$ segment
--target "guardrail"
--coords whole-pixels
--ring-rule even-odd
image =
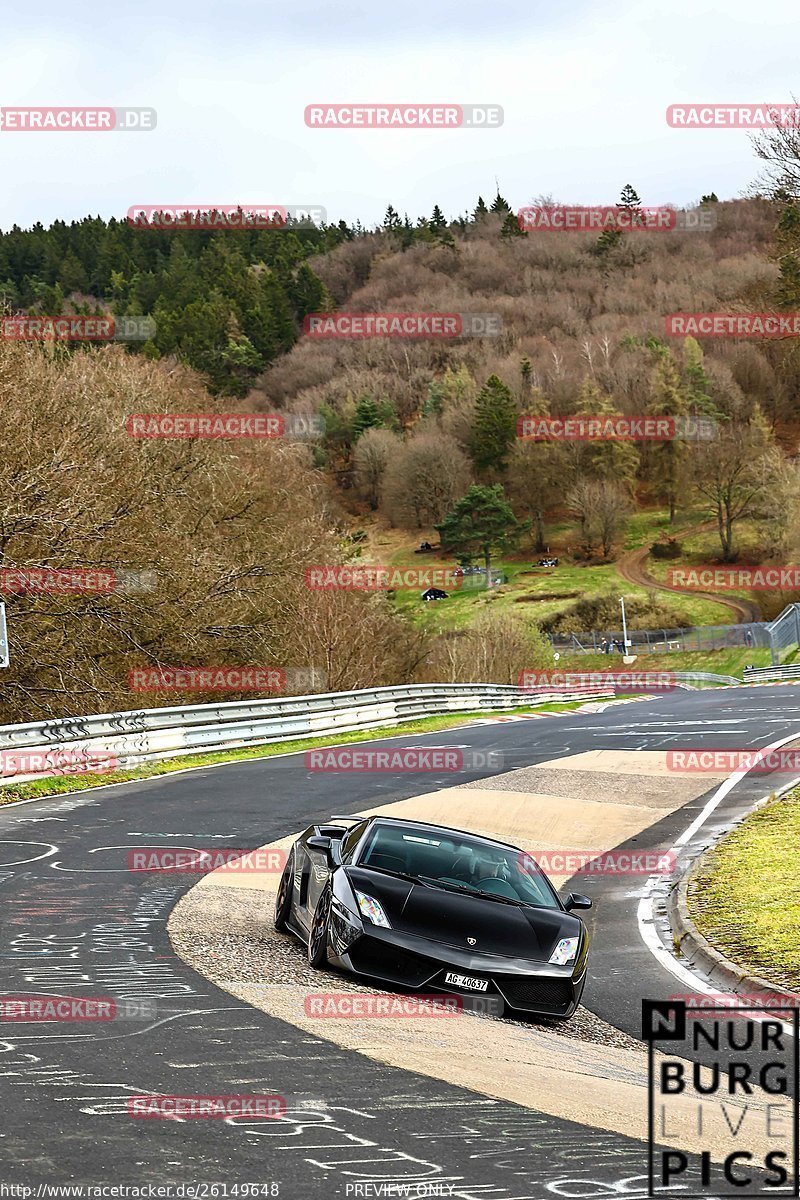
[[[745,667],[743,674],[744,681],[788,681],[794,679],[800,679],[800,664],[792,664],[790,665],[755,668]]]
[[[490,684],[422,684],[286,698],[278,698],[131,711],[0,726],[0,760],[3,766],[0,782],[8,784],[55,774],[78,773],[113,759],[116,768],[127,769],[146,761],[211,750],[224,750],[330,734],[392,726],[427,716],[465,711],[488,712],[574,699],[612,699],[613,690],[542,691],[534,693],[522,687]]]
[[[742,686],[742,680],[733,676],[707,672],[678,671],[673,673],[677,681],[688,686],[718,685],[723,686]]]

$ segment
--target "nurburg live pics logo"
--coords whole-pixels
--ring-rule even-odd
[[[729,1005],[687,1007],[685,1000],[642,1001],[642,1039],[648,1043],[648,1196],[681,1196],[681,1200],[734,1195],[745,1197],[798,1196],[798,1009],[787,1002],[775,1006],[767,999],[732,1013]],[[687,1142],[699,1148],[689,1153],[669,1145],[672,1141]]]

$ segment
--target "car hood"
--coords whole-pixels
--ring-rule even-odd
[[[410,882],[364,868],[351,867],[345,870],[351,886],[379,900],[393,930],[433,940],[441,944],[473,949],[476,953],[501,955],[512,958],[528,958],[533,961],[547,962],[560,938],[578,936],[582,926],[579,919],[559,909],[519,907],[494,900]]]

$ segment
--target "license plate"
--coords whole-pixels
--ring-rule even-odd
[[[475,991],[484,992],[488,989],[488,981],[474,977],[461,975],[450,971],[446,976],[445,982],[449,984],[469,990]]]

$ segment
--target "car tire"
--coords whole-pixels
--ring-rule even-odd
[[[320,897],[315,910],[308,939],[308,962],[314,969],[322,969],[328,965],[329,920],[332,900],[332,890],[327,884]]]
[[[288,921],[291,914],[293,877],[294,873],[294,851],[292,850],[287,859],[280,881],[275,903],[274,916],[274,928],[283,934],[289,931]]]

